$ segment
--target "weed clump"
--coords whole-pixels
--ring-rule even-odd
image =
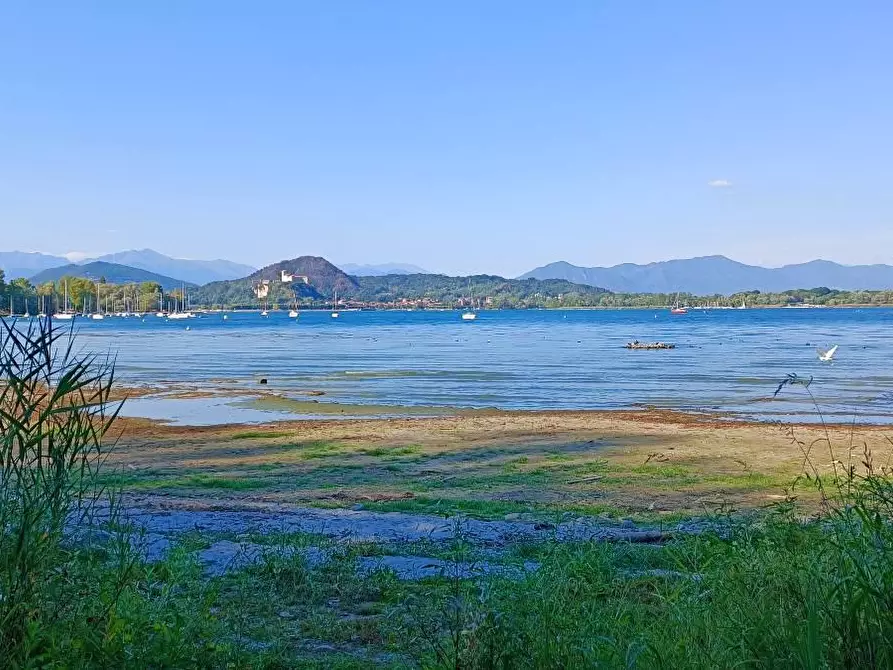
[[[134,538],[121,513],[115,490],[107,488],[102,469],[113,443],[107,438],[119,408],[109,400],[114,379],[114,361],[75,352],[73,331],[54,329],[48,319],[23,325],[3,319],[0,323],[0,664],[4,667],[204,667],[225,664],[234,657],[233,646],[209,613],[212,593],[196,576],[194,561],[178,558],[148,566],[135,548]]]

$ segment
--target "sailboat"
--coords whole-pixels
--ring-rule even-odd
[[[174,311],[169,314],[168,318],[172,320],[177,320],[189,318],[188,314],[185,310],[185,301],[184,297],[185,292],[185,288],[184,288],[180,298],[174,298]],[[181,312],[181,303],[183,309]]]
[[[69,310],[68,297],[68,293],[67,280],[64,284],[64,309],[60,312],[53,315],[54,318],[64,320],[71,320],[76,316],[71,312]]]
[[[679,295],[677,292],[676,298],[672,307],[671,308],[670,313],[676,315],[683,315],[688,313],[688,309],[680,305],[679,300]]]
[[[174,303],[174,311],[168,315],[168,318],[176,320],[191,318],[196,317],[193,313],[187,310],[187,298],[184,284],[181,291],[181,296],[179,300],[179,305],[176,297]]]
[[[261,313],[260,311],[260,316],[263,317],[267,317],[269,316],[267,308],[268,306],[267,298],[267,294],[265,292],[263,299],[263,305]]]
[[[471,285],[469,281],[469,302],[472,306],[461,315],[461,319],[465,321],[472,321],[476,319],[476,314],[473,308],[473,302],[470,296],[471,292]]]
[[[297,293],[294,293],[294,304],[293,308],[289,311],[288,318],[296,318],[299,316],[297,300]]]
[[[743,299],[741,305],[736,308],[740,310],[747,309],[746,300]]]
[[[333,306],[331,314],[331,318],[338,318],[339,314],[337,310],[338,303],[337,294],[337,288],[334,292],[333,302]]]
[[[92,320],[102,320],[105,318],[101,308],[100,289],[99,283],[96,281],[96,298],[97,296],[96,311],[92,315]]]
[[[164,310],[164,294],[162,288],[159,293],[159,310],[155,316],[161,318],[167,316]]]

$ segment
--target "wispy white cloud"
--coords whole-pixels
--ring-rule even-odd
[[[707,185],[713,188],[728,188],[732,186],[732,182],[726,179],[714,179],[707,182]]]
[[[74,251],[70,251],[62,255],[73,263],[79,263],[86,259],[95,258],[104,254],[100,252]]]

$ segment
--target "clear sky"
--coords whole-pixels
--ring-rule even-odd
[[[0,4],[0,249],[100,252],[147,247],[184,258],[222,257],[258,265],[304,254],[321,254],[336,262],[409,262],[448,273],[488,272],[515,275],[552,260],[601,265],[721,253],[745,262],[773,265],[822,257],[847,263],[893,261],[893,2],[809,0],[728,2],[527,1],[189,1],[108,2],[7,0]]]

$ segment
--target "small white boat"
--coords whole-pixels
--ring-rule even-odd
[[[184,312],[174,312],[169,314],[167,318],[171,320],[178,320],[190,318],[188,313]]]
[[[267,311],[265,310],[263,310],[260,314],[261,317],[268,317],[269,315]]]
[[[98,312],[91,315],[91,319],[96,320],[102,320],[105,318],[103,314]]]
[[[330,315],[332,319],[333,318],[339,318],[339,313],[337,310],[338,301],[337,298],[337,290],[335,290],[333,300],[333,309]]]
[[[297,311],[293,309],[291,311],[290,309],[288,316],[291,318],[297,318],[299,315],[298,311]]]
[[[467,299],[467,304],[469,304],[469,308],[461,315],[461,319],[465,321],[472,321],[476,319],[476,314],[474,310],[474,299],[472,296],[472,286],[469,278],[469,294]]]

